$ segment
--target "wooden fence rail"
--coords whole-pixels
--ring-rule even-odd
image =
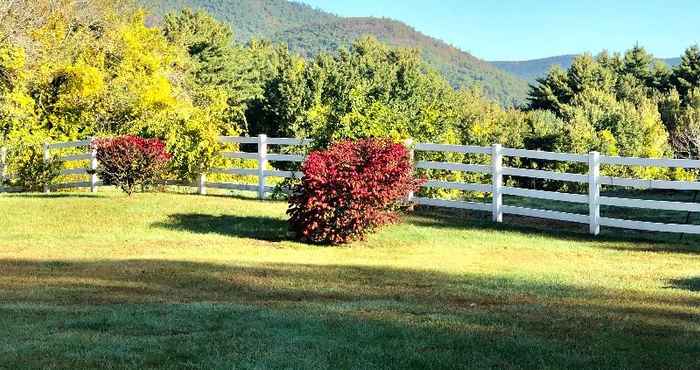
[[[650,200],[601,196],[601,185],[610,185],[645,189],[700,190],[700,182],[638,179],[600,175],[600,165],[640,166],[674,168],[700,169],[700,160],[634,158],[607,156],[592,151],[588,155],[505,148],[498,144],[488,147],[464,145],[421,143],[411,144],[411,156],[418,152],[456,153],[484,155],[489,158],[489,164],[456,163],[419,160],[415,162],[415,169],[468,172],[483,174],[490,178],[490,183],[470,183],[430,179],[422,186],[426,188],[471,191],[491,194],[491,203],[409,196],[417,205],[463,209],[490,212],[494,222],[502,222],[504,214],[550,219],[589,225],[590,234],[599,235],[601,226],[619,228],[650,231],[700,234],[700,225],[661,223],[603,217],[599,214],[601,206],[608,206],[671,211],[700,212],[700,204],[674,201]],[[235,137],[223,136],[218,140],[223,144],[243,144],[256,147],[255,152],[235,151],[222,151],[221,158],[251,160],[256,162],[256,168],[238,168],[230,167],[214,168],[200,175],[196,184],[199,194],[206,194],[208,188],[217,189],[255,191],[260,199],[265,199],[275,188],[267,184],[267,178],[301,178],[301,172],[270,169],[268,165],[269,161],[298,163],[304,160],[304,155],[268,151],[270,147],[309,146],[313,140],[293,138],[269,138],[263,134],[256,137]],[[578,183],[588,186],[587,194],[580,194],[520,188],[504,185],[503,176],[511,176]],[[94,193],[101,184],[94,172],[97,167],[96,154],[92,149],[84,153],[68,155],[56,158],[63,161],[90,161],[88,167],[63,170],[63,175],[89,175],[89,181],[54,185],[55,189],[82,187],[89,187]],[[588,204],[588,214],[581,214],[506,205],[502,204],[504,195],[566,202],[580,204]],[[504,166],[506,157],[511,157],[579,163],[587,166],[586,174],[517,168]],[[257,184],[242,184],[227,182],[212,182],[207,180],[207,174],[221,174],[251,176],[257,178]],[[45,160],[51,158],[51,150],[71,148],[90,147],[91,140],[46,144],[44,150]],[[2,185],[7,179],[6,163],[7,151],[3,148],[0,152],[0,192],[7,190]]]

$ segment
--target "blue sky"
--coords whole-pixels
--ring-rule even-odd
[[[564,54],[575,54],[587,51],[596,53],[604,49],[611,51],[623,51],[638,43],[658,57],[677,57],[689,46],[700,42],[700,0],[675,0],[671,1],[651,0],[592,0],[588,1],[578,0],[484,0],[478,1],[460,0],[302,0],[302,2],[342,16],[373,16],[394,18],[405,22],[424,33],[442,39],[485,60],[524,60]]]

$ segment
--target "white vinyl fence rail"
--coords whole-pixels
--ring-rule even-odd
[[[50,186],[44,186],[43,192],[48,193],[52,190],[68,189],[73,188],[89,188],[91,192],[96,192],[98,186],[102,185],[95,172],[97,165],[96,151],[90,148],[93,139],[87,139],[85,140],[45,144],[43,145],[43,156],[44,162],[52,159],[67,163],[88,161],[88,166],[62,169],[60,175],[65,176],[70,175],[87,177],[86,181],[53,184]],[[12,177],[7,171],[8,153],[7,148],[0,148],[0,192],[21,192],[23,189],[16,187],[10,187],[4,184]],[[51,152],[60,149],[77,149],[84,148],[85,152],[75,154],[53,157]]]
[[[7,192],[8,190],[4,182],[8,179],[7,162],[7,148],[2,147],[0,150],[0,192]]]
[[[91,148],[92,138],[85,140],[48,144],[44,144],[44,151],[43,149],[44,160],[48,160],[52,158],[51,153],[52,150],[75,148],[85,148],[85,152],[81,153],[56,157],[54,159],[64,162],[89,161],[88,167],[82,168],[71,168],[62,170],[60,175],[80,175],[89,177],[88,181],[83,181],[57,184],[52,186],[53,189],[82,188],[89,188],[92,193],[96,192],[98,186],[102,185],[95,172],[97,169],[97,160],[96,151]],[[43,191],[47,193],[52,190],[49,186],[45,186]]]
[[[419,143],[412,146],[414,152],[439,152],[488,155],[491,159],[490,165],[424,161],[415,162],[416,169],[432,169],[490,174],[491,184],[455,182],[429,179],[422,187],[492,193],[491,203],[485,203],[417,197],[412,197],[413,202],[420,205],[491,212],[493,221],[502,222],[504,214],[532,217],[587,224],[591,234],[598,235],[602,226],[649,231],[700,234],[700,225],[670,224],[600,217],[600,205],[646,209],[700,212],[700,203],[692,203],[624,198],[600,196],[601,184],[645,189],[700,190],[700,182],[682,181],[649,180],[604,176],[600,176],[600,166],[604,164],[617,165],[700,169],[700,160],[659,159],[605,156],[595,152],[584,154],[575,154],[504,148],[497,143],[489,147]],[[258,160],[257,169],[229,168],[215,168],[210,173],[218,173],[257,176],[258,185],[206,182],[206,175],[200,176],[199,189],[201,194],[206,194],[206,188],[231,189],[257,191],[261,200],[274,188],[267,186],[266,177],[300,178],[302,174],[290,171],[266,170],[267,161],[302,162],[305,156],[297,155],[268,153],[268,145],[309,145],[312,140],[291,138],[271,138],[261,135],[257,137],[220,137],[221,143],[257,144],[257,152],[223,152],[223,157]],[[578,194],[504,186],[503,176],[513,176],[588,184],[588,194]],[[503,167],[504,157],[513,157],[581,163],[588,166],[588,174],[563,173],[553,171]],[[589,214],[582,214],[504,205],[502,195],[584,204],[588,204]]]
[[[266,168],[268,161],[283,162],[304,162],[305,156],[297,154],[288,154],[268,153],[268,145],[283,146],[307,146],[313,142],[309,139],[281,138],[269,138],[265,135],[260,135],[256,137],[235,137],[223,136],[219,139],[222,144],[257,144],[257,152],[253,153],[243,152],[221,152],[222,157],[230,159],[248,159],[257,161],[257,168],[253,169],[245,168],[213,168],[208,172],[214,174],[223,174],[247,176],[256,176],[259,184],[255,185],[228,183],[219,183],[207,182],[206,174],[201,174],[199,180],[199,194],[206,194],[206,189],[211,188],[233,190],[242,190],[257,191],[260,199],[264,199],[267,193],[271,192],[274,188],[267,185],[266,178],[272,177],[287,178],[302,178],[302,173],[291,171],[271,170]]]
[[[415,161],[416,169],[459,171],[485,174],[491,177],[490,184],[429,180],[422,187],[491,193],[491,203],[450,200],[409,196],[417,205],[463,209],[490,212],[494,222],[502,222],[504,214],[541,218],[589,225],[590,234],[599,235],[601,226],[648,231],[700,234],[700,225],[661,223],[604,217],[600,216],[600,205],[642,209],[700,212],[700,203],[695,203],[600,196],[601,185],[607,185],[645,189],[691,190],[700,191],[700,182],[655,180],[601,176],[600,165],[613,165],[700,169],[700,160],[666,159],[657,159],[607,156],[594,152],[587,154],[575,154],[504,148],[497,144],[487,147],[478,146],[420,143],[412,145],[412,155],[416,152],[438,152],[486,155],[490,157],[490,165],[427,161]],[[257,168],[212,168],[208,174],[225,174],[257,177],[256,185],[207,181],[207,174],[200,174],[197,186],[200,194],[207,194],[207,188],[231,190],[257,191],[260,200],[275,189],[267,184],[267,178],[299,178],[303,175],[299,172],[268,169],[267,162],[303,162],[305,155],[296,154],[268,153],[269,146],[307,146],[313,142],[308,139],[286,138],[269,138],[263,134],[256,137],[220,137],[221,144],[245,144],[258,147],[255,152],[221,152],[224,158],[253,160],[257,162]],[[578,194],[504,186],[503,176],[511,176],[588,184],[588,194]],[[503,165],[505,157],[516,157],[554,161],[575,162],[587,165],[587,174],[566,173],[554,171],[507,167]],[[507,205],[502,204],[504,195],[583,204],[588,204],[589,214],[580,214]],[[56,185],[58,189],[65,188],[88,187],[93,191],[101,184],[95,175],[90,175],[87,168],[64,170],[63,174],[83,174],[91,176],[89,181]],[[52,149],[80,147],[89,147],[90,140],[45,145],[44,155],[48,160]],[[94,150],[81,154],[56,158],[65,161],[90,160],[89,170],[97,167]],[[6,153],[3,149],[0,153],[0,175],[5,178],[5,161]]]

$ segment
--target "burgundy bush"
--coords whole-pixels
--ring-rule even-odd
[[[409,153],[405,146],[385,139],[366,139],[357,142],[347,141],[336,143],[326,150],[312,152],[303,165],[302,170],[304,174],[301,184],[294,188],[287,213],[290,217],[290,227],[299,239],[308,242],[324,244],[339,244],[362,238],[370,231],[380,226],[397,220],[399,207],[406,204],[405,200],[409,192],[416,191],[421,182],[413,177]]]
[[[113,138],[93,140],[93,147],[97,152],[98,168],[97,173],[105,184],[117,186],[130,195],[135,191],[136,187],[144,188],[155,184],[162,179],[171,158],[164,145],[159,139],[146,139],[135,136],[122,136]]]

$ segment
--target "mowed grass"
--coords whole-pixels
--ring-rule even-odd
[[[700,360],[700,246],[674,237],[667,243],[614,237],[594,238],[550,227],[550,233],[526,227],[493,226],[478,215],[412,215],[402,224],[389,227],[366,240],[346,247],[319,247],[292,242],[287,233],[284,203],[216,196],[205,197],[181,194],[139,194],[131,198],[116,194],[0,195],[0,369],[55,368],[358,369],[456,369],[460,368],[551,369],[589,368],[604,369],[699,369]]]

